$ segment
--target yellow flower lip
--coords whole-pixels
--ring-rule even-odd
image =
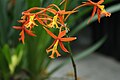
[[[32,28],[34,26],[39,26],[35,23],[34,19],[35,21],[35,15],[31,15],[28,17],[28,21],[25,25],[26,28]]]
[[[59,52],[57,50],[58,45],[59,41],[60,40],[57,40],[54,45],[53,48],[49,49],[46,50],[47,53],[52,52],[52,54],[48,57],[52,58],[56,58],[54,57],[55,53],[57,58],[58,57],[61,56]]]
[[[102,10],[104,10],[105,6],[103,5],[99,5],[98,7]]]
[[[51,28],[55,28],[56,25],[56,28],[59,28],[57,23],[58,15],[58,14],[54,16],[52,22],[46,26],[49,26]]]

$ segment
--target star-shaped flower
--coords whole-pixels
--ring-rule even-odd
[[[25,31],[28,35],[33,36],[37,36],[33,33],[32,32],[31,30],[27,30],[24,26],[25,25],[22,26],[13,26],[13,28],[17,30],[21,30],[20,35],[19,33],[20,37],[19,40],[21,40],[23,44],[25,43],[24,38],[25,40]]]
[[[48,52],[46,53],[52,52],[52,54],[48,57],[53,58],[54,58],[54,57],[56,53],[57,58],[59,56],[61,56],[57,49],[59,43],[61,49],[65,52],[68,52],[69,54],[69,52],[65,47],[63,43],[63,42],[67,42],[72,41],[76,39],[76,37],[64,37],[66,34],[66,30],[62,31],[58,34],[58,36],[55,35],[50,31],[46,28],[44,26],[44,28],[49,35],[53,38],[55,39],[51,46],[46,50]]]
[[[63,9],[62,11],[60,8],[56,5],[55,4],[52,4],[48,6],[50,8],[46,10],[51,13],[54,14],[53,19],[52,19],[52,22],[48,24],[48,27],[52,27],[53,28],[53,27],[59,28],[58,24],[60,24],[60,26],[64,26],[65,27],[64,21],[65,22],[65,19],[66,18],[65,15],[68,15],[69,14],[69,15],[78,11],[67,11]],[[56,9],[53,8],[56,8]],[[51,8],[50,7],[51,7]],[[57,10],[56,10],[57,9]],[[68,18],[68,17],[67,18]]]
[[[100,5],[105,1],[103,0],[101,0],[97,2],[94,2],[90,0],[86,1],[88,2],[83,2],[83,4],[79,6],[74,9],[75,10],[83,6],[93,6],[94,7],[92,13],[92,14],[88,22],[89,23],[94,16],[97,11],[98,19],[99,24],[100,22],[101,15],[105,15],[107,18],[107,16],[110,17],[111,15],[111,13],[110,13],[105,10],[105,6],[104,5]]]

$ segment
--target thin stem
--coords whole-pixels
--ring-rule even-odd
[[[73,58],[71,49],[70,44],[68,41],[68,47],[70,54],[70,58],[72,62],[72,65],[74,70],[74,74],[75,80],[77,80],[77,70],[75,62]]]
[[[64,10],[66,10],[67,5],[68,1],[69,0],[65,0],[64,6]]]

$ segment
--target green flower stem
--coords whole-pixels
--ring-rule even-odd
[[[72,65],[74,70],[74,74],[75,80],[77,80],[77,70],[75,62],[73,58],[71,49],[70,44],[68,41],[68,47],[70,54],[70,58],[72,62]]]

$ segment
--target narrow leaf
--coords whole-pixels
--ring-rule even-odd
[[[4,46],[2,50],[3,53],[9,65],[11,62],[11,58],[10,49],[8,45],[7,44],[5,45]]]

